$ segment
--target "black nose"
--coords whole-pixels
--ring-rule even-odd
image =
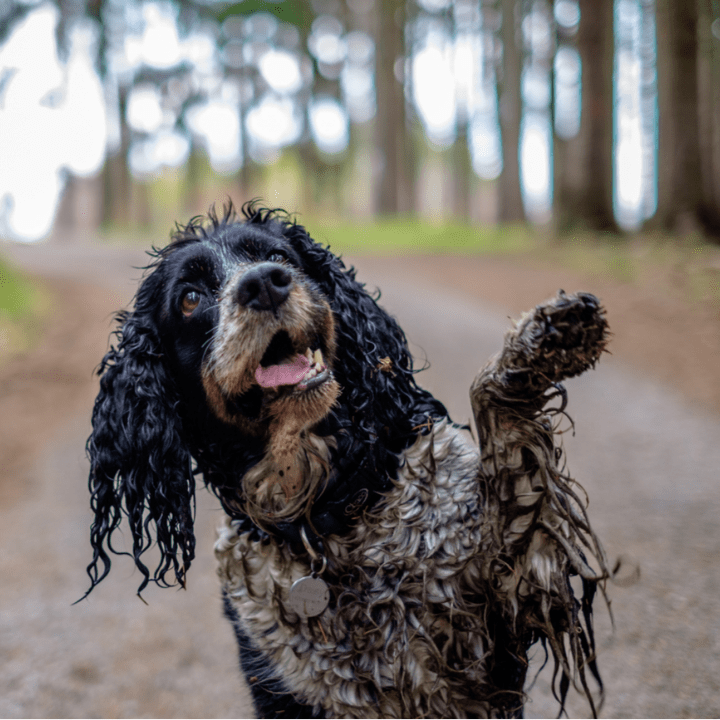
[[[246,273],[239,284],[237,292],[237,299],[240,305],[249,308],[262,311],[275,310],[287,300],[292,284],[292,277],[289,271],[279,264],[270,262],[260,264]]]

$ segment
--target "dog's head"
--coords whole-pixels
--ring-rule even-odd
[[[336,346],[333,312],[324,293],[306,271],[299,249],[283,233],[283,225],[258,215],[254,223],[217,223],[210,232],[195,224],[180,231],[175,241],[160,253],[160,261],[149,283],[160,283],[154,321],[171,370],[180,390],[197,398],[202,394],[216,417],[239,428],[245,434],[257,437],[267,435],[269,424],[292,417],[299,431],[325,417],[339,395],[339,388],[332,371]]]
[[[213,212],[178,229],[169,246],[157,251],[137,294],[133,311],[119,314],[118,344],[110,349],[100,367],[101,383],[93,414],[93,432],[88,441],[92,503],[96,516],[91,535],[95,558],[88,569],[94,587],[110,569],[111,535],[126,514],[132,532],[134,560],[144,576],[141,590],[151,579],[163,585],[169,569],[181,583],[194,555],[193,515],[194,473],[201,472],[230,513],[247,511],[248,493],[243,481],[253,467],[282,476],[296,454],[313,455],[312,438],[331,438],[321,462],[335,473],[364,461],[375,472],[393,476],[398,454],[432,418],[446,415],[445,407],[416,385],[404,334],[395,321],[382,310],[337,257],[311,239],[305,230],[281,213],[246,204],[239,219],[229,204],[220,218]],[[162,557],[153,575],[139,557],[152,545],[154,535]],[[290,488],[311,503],[318,486]]]

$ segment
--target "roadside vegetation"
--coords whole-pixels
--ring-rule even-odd
[[[42,322],[49,310],[50,301],[46,293],[40,286],[25,275],[11,266],[6,260],[0,257],[0,364],[17,354],[30,350],[39,338],[42,330]]]
[[[720,247],[697,234],[680,238],[674,235],[656,232],[645,232],[632,237],[587,232],[535,243],[527,255],[540,263],[564,267],[591,276],[623,284],[628,284],[683,301],[699,310],[710,310],[714,319],[720,320]]]

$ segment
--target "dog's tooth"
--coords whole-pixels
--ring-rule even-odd
[[[317,349],[313,354],[313,360],[318,366],[322,367],[323,365],[323,357],[320,349]]]
[[[305,355],[312,365],[313,359],[314,357],[312,352],[309,347],[305,350]]]
[[[315,377],[318,373],[317,368],[313,365],[308,371],[302,378],[302,383],[304,384],[308,382]]]

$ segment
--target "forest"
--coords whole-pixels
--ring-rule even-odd
[[[35,189],[47,150],[33,166],[22,147],[41,143],[25,135],[34,106],[12,100],[34,76],[11,52],[21,36],[56,58],[56,78],[35,102],[46,119],[42,136],[61,146],[60,125],[70,127],[66,145],[81,148],[55,161],[55,195],[47,217],[59,224],[125,228],[151,224],[161,205],[173,216],[206,210],[208,203],[230,195],[239,202],[262,194],[307,213],[357,219],[401,215],[487,224],[532,222],[562,234],[580,230],[619,233],[649,230],[720,237],[720,2],[713,0],[250,0],[234,3],[207,0],[57,0],[53,3],[7,2],[0,5],[0,167],[0,227],[6,235],[23,235],[21,190],[12,184],[23,168]],[[44,234],[37,199],[25,236]],[[69,101],[74,96],[97,97],[95,109]],[[93,162],[76,160],[92,146],[96,148]],[[277,190],[289,183],[296,189],[289,194]],[[83,66],[88,89],[79,83]]]
[[[595,636],[605,704],[591,685],[601,717],[720,717],[720,245],[720,0],[0,0],[0,460],[0,717],[249,717],[253,711],[238,669],[237,642],[223,613],[213,546],[221,511],[211,491],[198,492],[194,522],[199,551],[182,593],[153,587],[134,597],[141,575],[133,572],[131,532],[117,542],[131,557],[113,559],[113,573],[82,603],[92,551],[87,442],[98,394],[98,368],[108,370],[134,341],[110,333],[157,300],[158,317],[168,305],[150,292],[133,305],[142,275],[176,227],[229,198],[237,205],[254,198],[294,214],[316,242],[329,247],[399,325],[407,340],[418,384],[440,400],[457,423],[473,425],[468,389],[482,364],[500,350],[514,319],[562,289],[593,294],[606,310],[613,339],[595,370],[548,391],[564,452],[556,456],[605,547],[613,575],[607,587],[612,614],[597,594]],[[559,717],[551,646],[537,642],[529,659],[527,717]],[[158,334],[148,325],[136,345],[157,370],[157,384],[137,375],[137,408],[117,422],[123,429],[157,397],[181,397],[165,372],[167,348],[148,344]],[[366,376],[383,388],[395,374],[382,356]],[[589,705],[571,687],[566,716],[591,717]],[[436,501],[420,479],[417,497]]]

